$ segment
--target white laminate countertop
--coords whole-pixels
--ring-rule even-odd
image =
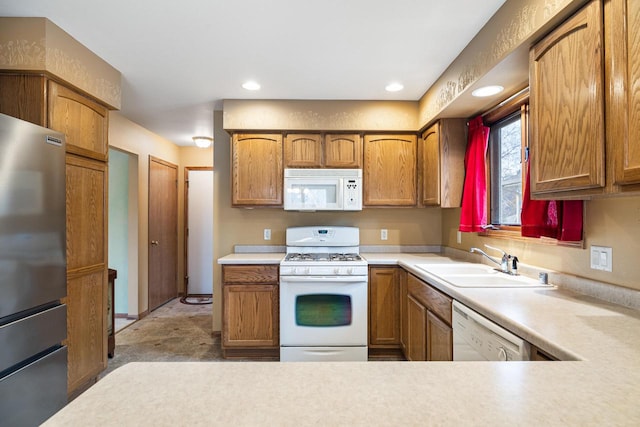
[[[281,425],[285,426],[318,425],[400,425],[593,426],[640,425],[640,312],[558,288],[456,288],[419,269],[417,265],[455,261],[436,254],[406,254],[364,253],[370,265],[399,265],[461,302],[564,361],[560,362],[316,362],[294,363],[259,362],[161,363],[133,363],[113,371],[44,424],[52,426],[96,425]],[[239,259],[236,255],[222,258],[219,263],[251,263],[249,258]],[[255,263],[265,262],[265,254],[256,254]]]
[[[236,253],[227,255],[218,259],[218,264],[224,265],[241,264],[279,264],[285,256],[285,253],[271,253],[265,252],[263,253]]]

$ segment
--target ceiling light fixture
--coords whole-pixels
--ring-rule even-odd
[[[254,91],[258,90],[262,87],[257,82],[253,81],[248,81],[244,83],[243,82],[242,87],[247,90]]]
[[[207,148],[211,146],[213,142],[213,138],[205,136],[194,136],[192,138],[196,146],[200,148]]]
[[[473,91],[472,92],[472,96],[477,97],[486,97],[494,95],[499,93],[503,91],[505,89],[501,86],[497,85],[490,85],[492,86],[487,86],[481,87]]]
[[[392,82],[385,87],[385,90],[389,92],[396,92],[400,91],[405,87],[400,83],[396,82]]]

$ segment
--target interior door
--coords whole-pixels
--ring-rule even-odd
[[[177,166],[159,159],[150,156],[149,165],[149,216],[148,220],[149,228],[149,311],[154,310],[168,301],[177,297]]]
[[[212,168],[194,168],[186,168],[186,194],[187,206],[185,230],[186,248],[186,295],[213,295],[213,270],[212,266],[213,254],[213,172]]]

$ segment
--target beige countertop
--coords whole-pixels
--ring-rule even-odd
[[[285,253],[266,253],[236,253],[227,255],[218,259],[218,264],[279,264],[285,256]]]
[[[283,363],[271,362],[139,363],[127,365],[111,373],[53,417],[46,425],[86,425],[88,419],[95,425],[502,425],[576,425],[640,425],[640,312],[559,288],[456,288],[420,269],[415,265],[455,261],[436,254],[408,254],[364,253],[370,265],[399,265],[468,306],[566,362],[381,362]],[[220,259],[220,263],[250,263],[251,255],[259,263],[282,254],[237,254]]]
[[[639,369],[625,371],[604,363],[595,368],[586,362],[452,362],[440,363],[418,362],[243,362],[157,363],[130,363],[111,373],[45,423],[44,426],[208,426],[212,425],[237,426],[424,426],[435,425],[458,426],[593,426],[638,425],[640,421],[640,406],[638,402]]]

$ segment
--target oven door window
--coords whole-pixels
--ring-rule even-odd
[[[352,323],[352,301],[351,296],[347,295],[327,294],[309,294],[296,296],[295,311],[296,323],[298,326],[319,327],[326,327],[347,326]]]

